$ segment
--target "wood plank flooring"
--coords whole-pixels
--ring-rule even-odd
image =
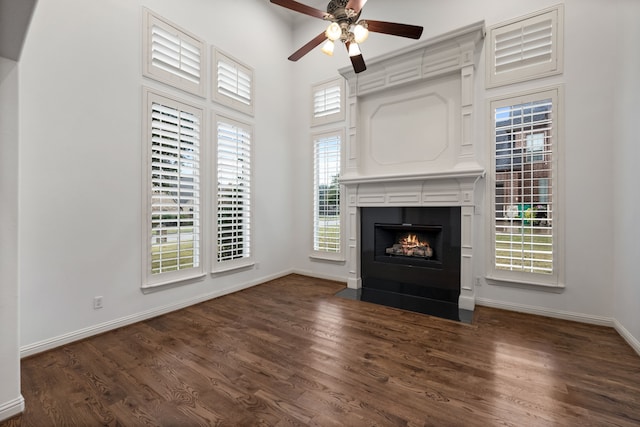
[[[0,426],[210,426],[555,426],[640,426],[640,358],[613,329],[478,307],[471,325],[332,296],[345,286],[335,282],[293,275],[31,357],[22,361],[22,390],[27,411]]]

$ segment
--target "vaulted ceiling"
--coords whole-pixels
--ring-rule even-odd
[[[38,0],[0,0],[0,57],[8,58],[15,61],[19,60],[23,44],[35,5]]]

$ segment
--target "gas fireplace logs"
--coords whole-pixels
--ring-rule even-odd
[[[428,242],[419,240],[417,236],[409,234],[401,239],[391,247],[386,248],[386,255],[396,255],[412,257],[431,258],[433,254],[433,250],[430,246]]]

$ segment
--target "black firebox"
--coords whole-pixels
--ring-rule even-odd
[[[459,207],[363,207],[361,211],[361,273],[362,283],[361,300],[378,303],[456,320],[460,320],[458,305],[460,290],[461,226],[461,211]]]

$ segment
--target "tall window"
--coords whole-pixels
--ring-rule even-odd
[[[341,253],[341,232],[340,185],[338,181],[340,173],[341,157],[341,132],[331,132],[315,135],[313,139],[314,149],[314,217],[313,248],[315,252],[336,253]]]
[[[217,255],[216,259],[217,263],[224,263],[224,267],[219,264],[218,269],[234,265],[245,263],[251,256],[251,215],[252,211],[251,186],[251,147],[252,131],[249,125],[220,116],[216,120],[217,148],[216,162],[217,166]]]
[[[147,284],[151,285],[168,280],[199,273],[201,264],[200,253],[201,209],[200,184],[200,150],[202,110],[146,90],[147,136],[147,192],[148,196],[147,219],[148,223],[147,250]]]
[[[558,242],[559,238],[558,207],[558,122],[558,89],[496,100],[490,104],[493,115],[493,181],[494,185],[492,198],[494,207],[492,232],[493,240],[493,273],[495,277],[519,281],[553,285],[558,283]]]

